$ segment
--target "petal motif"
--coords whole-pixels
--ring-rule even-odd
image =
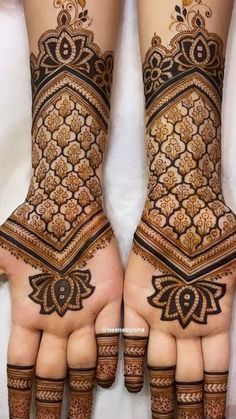
[[[161,319],[165,321],[178,320],[181,325],[184,329],[192,322],[203,324],[207,324],[207,316],[213,314],[217,314],[221,312],[219,301],[225,294],[226,290],[226,285],[224,284],[202,280],[189,284],[172,275],[160,275],[158,276],[153,276],[152,283],[155,290],[154,294],[148,297],[148,302],[153,306],[162,309]]]
[[[48,273],[43,273],[29,277],[30,284],[34,291],[29,296],[30,299],[41,306],[40,314],[50,314],[55,312],[62,317],[69,310],[75,311],[83,309],[82,299],[88,298],[94,291],[95,287],[90,284],[91,278],[91,272],[88,270],[83,271],[79,270],[75,270],[63,276],[55,275]]]

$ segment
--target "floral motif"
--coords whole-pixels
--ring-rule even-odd
[[[62,10],[66,10],[70,13],[71,17],[73,14],[70,24],[72,28],[77,30],[82,28],[86,28],[90,26],[92,22],[92,18],[89,18],[88,11],[89,10],[85,9],[87,1],[87,0],[54,0],[54,7],[57,8],[61,8]]]
[[[30,284],[34,291],[29,296],[35,303],[40,304],[41,307],[40,314],[50,314],[56,311],[61,317],[64,316],[67,310],[81,310],[83,307],[82,300],[89,297],[94,291],[95,287],[90,284],[91,280],[91,274],[89,270],[82,271],[80,270],[75,270],[63,276],[57,276],[49,273],[45,273],[29,277]]]
[[[143,75],[145,87],[145,92],[149,93],[156,89],[160,87],[160,85],[164,83],[171,78],[172,74],[170,70],[171,70],[172,66],[171,58],[163,58],[163,56],[158,50],[154,50],[148,61],[145,64],[143,72]],[[160,38],[156,37],[155,40],[156,46],[161,42]]]
[[[105,60],[101,59],[97,61],[95,66],[96,66],[97,73],[94,77],[94,79],[96,83],[104,88],[108,95],[110,94],[112,81],[113,64],[113,60],[111,56],[106,56]]]
[[[113,55],[108,52],[103,55],[100,54],[100,50],[93,42],[93,33],[89,31],[83,32],[74,24],[70,13],[69,3],[75,3],[75,0],[55,0],[62,9],[58,17],[58,26],[56,30],[45,34],[40,41],[40,53],[39,58],[31,54],[31,62],[32,84],[33,95],[35,96],[38,89],[49,75],[59,69],[67,69],[69,72],[74,69],[78,72],[86,75],[90,81],[94,80],[98,88],[102,90],[107,97],[109,97],[111,88],[113,63]],[[53,120],[51,124],[51,129],[53,129]],[[68,3],[66,7],[65,3]]]
[[[221,311],[219,301],[225,294],[227,285],[223,284],[204,280],[189,284],[172,275],[160,275],[158,276],[153,276],[152,283],[155,290],[155,293],[148,298],[148,302],[155,307],[162,309],[162,314],[161,319],[165,321],[178,320],[183,328],[186,328],[191,321],[201,324],[206,324],[208,315],[220,313]]]

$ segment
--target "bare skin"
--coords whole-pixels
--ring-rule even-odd
[[[37,265],[38,261],[29,258],[25,261],[24,256],[16,250],[4,245],[0,246],[0,274],[5,274],[9,280],[12,306],[12,324],[8,350],[8,364],[17,368],[30,366],[35,367],[35,375],[41,379],[36,397],[38,402],[36,416],[40,418],[50,414],[55,418],[60,417],[61,402],[59,393],[53,393],[52,380],[60,381],[66,378],[68,367],[72,376],[75,370],[82,375],[79,379],[83,381],[83,369],[91,369],[91,375],[88,379],[88,401],[83,401],[79,394],[74,391],[73,386],[77,379],[71,379],[71,390],[73,394],[70,403],[70,417],[87,418],[91,417],[91,396],[90,391],[93,386],[93,370],[100,364],[97,370],[97,381],[101,386],[108,387],[114,382],[117,357],[117,342],[111,350],[115,356],[114,364],[104,365],[100,358],[101,339],[106,339],[105,328],[116,328],[120,326],[120,311],[123,281],[123,274],[119,255],[114,236],[110,235],[108,240],[98,247],[89,258],[81,257],[73,267],[81,272],[90,272],[90,294],[82,301],[82,306],[72,310],[66,309],[60,315],[55,311],[50,314],[42,313],[42,303],[35,303],[29,296],[32,292],[32,287],[29,281],[30,277],[48,272]],[[24,4],[28,31],[30,53],[37,57],[40,51],[38,41],[45,32],[55,31],[58,24],[58,16],[65,16],[65,20],[61,20],[62,29],[69,32],[75,36],[74,27],[70,26],[72,16],[77,17],[79,13],[88,11],[90,22],[86,16],[83,24],[89,23],[89,32],[94,34],[94,42],[98,45],[102,52],[114,50],[119,13],[119,2],[103,0],[99,5],[94,1],[81,2],[76,6],[75,2],[59,2],[43,0],[33,2],[25,0]],[[29,414],[30,399],[23,400],[24,396],[18,401],[10,400],[10,411],[11,417],[19,417],[27,419]],[[53,397],[59,397],[58,408],[52,412],[47,400],[41,400],[40,386],[43,379],[48,380],[48,385]],[[38,190],[35,171],[31,180],[31,186]],[[96,172],[96,182],[100,182],[101,174],[101,163]],[[86,215],[94,211],[94,204],[87,206]],[[104,369],[111,374],[107,382],[104,373]],[[69,89],[62,98],[66,101],[70,95]],[[80,88],[80,77],[76,75],[76,85]],[[91,192],[90,198],[94,203],[97,197]],[[73,128],[69,125],[69,135],[74,135]],[[88,33],[78,28],[76,33]],[[72,9],[67,9],[68,3],[72,3]],[[78,105],[80,107],[80,99],[76,98]],[[47,137],[49,144],[54,142]],[[27,198],[24,205],[31,201]],[[67,167],[71,172],[71,163]],[[65,54],[69,53],[66,45]],[[87,121],[92,119],[89,114]],[[95,109],[93,116],[97,117]],[[93,232],[87,238],[88,242]],[[64,292],[64,285],[60,290]],[[33,136],[35,140],[35,130]],[[59,207],[54,205],[54,209]]]
[[[147,353],[148,368],[154,371],[173,371],[168,394],[164,396],[151,386],[153,418],[174,417],[173,404],[174,380],[177,384],[177,397],[178,403],[177,418],[202,418],[225,418],[225,402],[220,400],[218,414],[214,410],[213,404],[207,402],[207,396],[202,394],[202,388],[191,402],[197,402],[192,413],[185,406],[181,405],[181,397],[178,383],[185,383],[190,392],[204,381],[204,371],[210,373],[227,373],[229,367],[230,345],[230,330],[235,283],[235,268],[233,264],[229,274],[223,267],[216,284],[226,284],[225,294],[220,300],[220,309],[216,315],[208,315],[205,322],[196,322],[193,316],[186,326],[186,317],[180,313],[188,314],[181,302],[175,308],[179,313],[175,320],[162,317],[170,315],[171,309],[166,313],[160,306],[165,297],[157,301],[160,275],[174,275],[182,280],[180,275],[176,274],[172,252],[165,254],[152,229],[152,236],[148,235],[148,228],[143,227],[144,220],[139,228],[129,260],[125,278],[124,300],[125,304],[125,328],[142,328],[144,332],[126,336],[127,346],[125,357],[127,363],[126,376],[126,388],[133,393],[141,389],[142,362],[143,352],[136,364],[133,357],[133,367],[129,357],[132,352],[132,337],[148,338]],[[139,14],[141,53],[144,70],[147,121],[156,115],[156,126],[154,117],[147,128],[146,136],[149,176],[149,188],[143,218],[148,221],[150,229],[155,225],[156,231],[160,231],[160,238],[166,224],[163,214],[167,207],[163,205],[163,213],[161,211],[161,199],[153,198],[156,188],[166,187],[167,181],[164,177],[171,166],[171,147],[164,149],[164,143],[169,127],[167,113],[169,104],[161,90],[161,83],[171,83],[168,78],[175,77],[176,73],[168,76],[167,71],[171,72],[171,59],[165,64],[158,60],[158,54],[163,52],[163,60],[169,56],[168,51],[172,49],[172,57],[175,51],[174,47],[180,38],[184,39],[184,30],[189,38],[194,37],[194,26],[184,26],[188,17],[190,23],[193,16],[203,15],[208,33],[217,35],[223,42],[223,56],[225,51],[233,1],[229,0],[223,5],[214,0],[202,2],[193,1],[185,2],[169,0],[163,5],[161,0],[138,1]],[[153,255],[142,250],[145,246],[142,241],[142,248],[136,246],[140,237],[150,245],[156,240],[156,249],[166,257],[167,262],[161,265]],[[156,109],[162,101],[166,104],[166,113],[155,114],[155,108],[150,99],[151,84],[156,82],[156,91],[161,91],[157,96]],[[189,116],[181,113],[178,96],[171,110],[179,110],[179,123],[188,124]],[[173,136],[179,155],[183,143],[178,141],[178,122]],[[184,177],[178,180],[179,159],[174,167],[177,183],[184,184]],[[156,173],[164,162],[166,166],[161,175]],[[182,243],[181,234],[175,244],[176,250]],[[156,278],[156,298],[154,295],[154,286],[151,278]],[[163,136],[155,134],[163,124]],[[154,205],[155,213],[153,208],[153,220],[159,220],[153,224],[150,214]],[[166,77],[158,81],[158,71]],[[169,269],[168,260],[173,261],[173,270]],[[167,236],[172,227],[170,215],[168,219],[170,224]],[[166,199],[174,193],[170,188]],[[191,156],[190,164],[195,165],[195,160]],[[234,220],[234,216],[231,210],[226,208]],[[206,410],[203,414],[203,397]],[[190,123],[190,130],[196,128]],[[179,200],[181,211],[185,212]],[[181,87],[181,78],[177,85]],[[158,221],[162,227],[157,228]],[[151,93],[155,94],[155,86]],[[221,190],[220,178],[218,184]],[[162,412],[161,400],[164,407]],[[211,12],[205,15],[206,10]],[[140,384],[135,386],[135,382]]]

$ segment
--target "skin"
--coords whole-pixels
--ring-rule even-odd
[[[92,274],[91,284],[97,288],[89,299],[83,301],[84,308],[79,311],[69,311],[62,317],[55,313],[48,315],[39,314],[39,306],[27,297],[32,291],[28,278],[41,272],[13,256],[8,250],[0,248],[0,274],[6,274],[9,281],[12,305],[12,323],[8,351],[8,364],[20,366],[36,365],[36,375],[42,377],[53,379],[65,378],[68,368],[90,368],[96,366],[97,358],[97,345],[95,334],[104,332],[105,327],[115,328],[120,326],[120,313],[123,279],[123,274],[119,255],[115,239],[113,238],[105,248],[96,252],[93,258],[88,261],[85,269],[89,269]],[[100,47],[101,51],[114,50],[116,37],[116,29],[119,18],[119,1],[112,0],[112,7],[107,6],[111,4],[111,0],[101,0],[98,5],[96,1],[88,0],[87,5],[90,16],[95,18],[91,28],[94,33],[95,41]],[[57,23],[58,9],[53,8],[53,2],[46,0],[25,0],[24,5],[29,41],[29,50],[37,55],[38,51],[38,40],[44,32],[56,27]]]
[[[204,375],[204,371],[214,372],[216,371],[223,372],[228,370],[229,364],[230,345],[229,341],[233,299],[235,287],[235,270],[227,278],[223,275],[219,282],[228,284],[225,296],[221,300],[221,313],[208,317],[206,326],[191,322],[184,330],[177,320],[171,321],[165,321],[161,320],[162,311],[148,304],[147,297],[153,294],[153,287],[151,283],[152,276],[160,274],[160,271],[131,251],[125,277],[124,299],[125,305],[125,327],[135,327],[144,329],[143,336],[149,336],[147,355],[147,364],[158,367],[167,367],[176,365],[175,379],[178,381],[191,382],[202,380]],[[150,45],[154,33],[161,38],[163,46],[168,48],[171,40],[177,33],[170,29],[170,19],[176,5],[182,6],[182,2],[174,0],[165,1],[164,7],[162,0],[150,0],[144,1],[138,0],[139,18],[139,28],[142,62]],[[215,0],[209,0],[205,3],[212,9],[212,16],[207,22],[207,29],[221,37],[225,52],[233,2],[232,0],[225,1],[224,5]]]

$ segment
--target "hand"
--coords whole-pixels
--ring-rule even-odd
[[[173,418],[176,402],[176,418],[181,419],[223,419],[225,415],[228,369],[229,365],[229,337],[235,281],[236,242],[236,218],[224,201],[221,185],[221,99],[224,69],[224,54],[233,1],[229,0],[222,5],[215,2],[183,1],[181,6],[168,0],[163,7],[160,0],[139,1],[140,32],[146,112],[146,140],[149,177],[147,198],[142,218],[134,237],[134,243],[126,273],[124,294],[125,310],[125,328],[143,330],[125,338],[125,374],[126,388],[137,393],[142,388],[144,359],[146,347],[152,399],[152,418]],[[224,9],[224,18],[219,18]]]
[[[13,255],[6,249],[0,249],[0,260],[1,272],[6,274],[9,280],[12,303],[12,324],[8,352],[8,365],[9,407],[11,417],[29,418],[30,413],[32,377],[36,374],[36,395],[37,417],[45,417],[50,414],[56,418],[60,416],[60,412],[65,378],[69,367],[70,387],[70,397],[69,418],[90,418],[92,405],[92,391],[95,381],[102,387],[109,387],[114,383],[118,357],[119,334],[104,333],[107,328],[116,328],[120,326],[120,308],[122,289],[122,272],[116,244],[113,237],[108,245],[103,249],[98,250],[92,259],[87,262],[85,267],[82,259],[72,270],[78,272],[77,276],[72,274],[64,277],[64,282],[59,284],[60,288],[52,281],[58,281],[52,275],[48,282],[48,274],[44,286],[43,279],[44,271],[32,267]],[[65,295],[60,291],[65,285],[70,286]],[[71,291],[76,292],[76,299],[71,295]],[[57,403],[49,404],[54,399]]]
[[[126,273],[124,294],[125,312],[125,328],[139,329],[139,332],[125,336],[125,385],[130,392],[137,392],[141,390],[143,382],[144,364],[146,355],[149,373],[149,379],[152,397],[152,410],[153,418],[159,418],[164,415],[169,418],[173,418],[175,398],[184,405],[184,393],[188,394],[187,398],[192,402],[196,418],[202,418],[203,396],[203,380],[205,380],[205,389],[213,383],[213,387],[218,385],[219,393],[214,396],[206,391],[204,395],[205,412],[206,418],[223,418],[225,413],[225,400],[227,384],[227,374],[229,366],[229,356],[230,330],[233,300],[235,285],[235,271],[228,275],[223,274],[217,282],[220,299],[214,301],[217,314],[211,316],[211,308],[209,288],[203,286],[204,282],[185,285],[185,291],[178,295],[181,286],[176,282],[172,272],[153,268],[151,264],[132,251],[130,257]],[[188,406],[178,410],[178,417],[182,418],[181,411],[188,412]],[[187,294],[190,298],[190,305],[185,305],[189,300],[183,300]],[[169,286],[169,290],[164,293],[164,286]],[[206,314],[206,301],[210,305]],[[221,293],[225,289],[224,297]],[[195,321],[200,319],[199,324]]]
[[[115,241],[110,224],[103,211],[101,173],[107,135],[113,63],[113,50],[119,6],[116,0],[105,11],[103,6],[88,2],[91,8],[87,9],[87,1],[71,1],[24,0],[29,39],[33,102],[32,147],[32,176],[29,191],[25,202],[19,206],[0,228],[0,269],[9,279],[12,301],[12,326],[8,352],[9,417],[28,419],[30,414],[32,379],[36,374],[36,419],[60,418],[64,384],[68,368],[70,389],[69,415],[71,419],[90,419],[92,407],[92,391],[96,380],[103,387],[109,387],[114,382],[118,356],[119,334],[106,332],[108,328],[117,328],[120,324],[120,309],[122,289],[122,269]],[[95,44],[92,21],[96,23],[96,16],[101,24],[100,45]]]

